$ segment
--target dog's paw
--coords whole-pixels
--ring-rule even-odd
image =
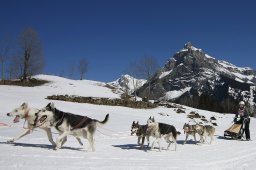
[[[53,148],[53,150],[57,151],[57,150],[61,149],[60,148],[56,146],[56,147]]]
[[[13,143],[14,141],[14,139],[9,139],[11,140],[7,140],[7,143]]]

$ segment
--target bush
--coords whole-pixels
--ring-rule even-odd
[[[31,78],[33,79],[28,79],[28,81],[14,80],[0,80],[0,85],[12,85],[16,86],[31,87],[40,86],[44,84],[49,83],[48,81],[44,80],[37,79]]]
[[[120,99],[99,98],[87,97],[77,96],[61,95],[54,95],[50,96],[47,96],[46,100],[47,99],[54,100],[58,100],[71,102],[82,103],[87,103],[101,105],[120,106],[128,107],[133,108],[154,108],[158,106],[157,104],[146,102],[140,101],[136,101]]]

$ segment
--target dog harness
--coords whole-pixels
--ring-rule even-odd
[[[28,113],[29,115],[29,111],[28,109],[25,113],[24,117],[25,119],[29,116]]]
[[[84,116],[82,120],[74,127],[71,129],[71,131],[80,127],[88,118],[89,117]]]
[[[63,111],[61,119],[56,123],[55,128],[59,131],[61,131],[58,127],[61,125],[64,119],[64,115],[65,113]]]

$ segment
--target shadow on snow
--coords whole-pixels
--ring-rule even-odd
[[[137,144],[124,144],[122,145],[111,145],[114,147],[120,148],[126,150],[133,150],[131,149],[136,150],[142,150],[141,146]],[[147,145],[144,145],[144,149],[148,148],[147,147]]]
[[[20,143],[16,143],[16,142],[14,143],[0,142],[0,144],[4,144],[11,145],[19,147],[30,148],[40,148],[52,150],[55,148],[51,145],[45,144],[36,144]],[[80,148],[64,147],[60,148],[62,149],[75,150],[80,150],[84,148]]]

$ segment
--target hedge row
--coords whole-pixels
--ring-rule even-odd
[[[99,98],[91,97],[73,96],[65,95],[51,95],[53,96],[48,96],[46,99],[54,100],[58,100],[71,102],[82,103],[87,103],[101,105],[117,106],[121,106],[133,108],[139,108],[143,109],[148,108],[154,108],[158,106],[158,105],[153,103],[140,101],[136,101],[120,99]]]

